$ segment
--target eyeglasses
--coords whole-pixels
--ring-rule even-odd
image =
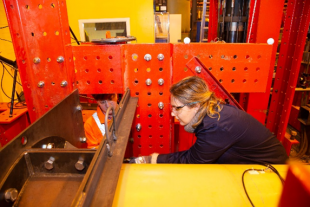
[[[188,106],[199,103],[199,101],[195,101],[195,102],[188,103],[181,106],[172,106],[171,104],[171,110],[176,112],[180,111],[183,107]]]

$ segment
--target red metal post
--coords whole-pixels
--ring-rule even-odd
[[[3,0],[13,43],[17,62],[30,118],[32,122],[38,118],[68,95],[72,91],[75,86],[75,80],[70,34],[66,6],[65,1],[53,0],[48,0],[44,1],[36,0],[21,1],[15,0]]]
[[[254,41],[257,43],[266,43],[269,38],[273,38],[275,42],[277,42],[279,35],[283,9],[284,1],[282,0],[276,0],[272,1],[264,0],[255,0],[250,2],[254,3],[253,8],[253,12],[254,18],[259,12],[257,24],[255,27],[255,20],[251,21],[253,19],[250,14],[249,22],[252,22],[252,30],[251,28],[251,24],[249,24],[248,31],[248,35],[247,39],[250,41]],[[265,124],[266,115],[267,111],[270,94],[270,89],[272,81],[274,66],[275,62],[275,58],[277,47],[277,43],[274,43],[272,52],[271,57],[270,65],[268,67],[269,73],[266,87],[265,92],[260,94],[254,93],[249,94],[247,109],[246,111],[262,123]],[[254,32],[256,27],[257,28],[256,33]]]
[[[291,107],[293,100],[301,63],[306,36],[308,30],[310,19],[310,0],[304,1],[292,0],[288,2],[286,18],[284,27],[278,64],[272,96],[269,115],[267,121],[267,127],[276,134],[278,139],[282,141],[284,137],[290,114]]]
[[[209,21],[208,28],[209,26],[208,33],[208,42],[210,42],[215,39],[218,35],[217,36],[218,22],[218,0],[212,0],[210,1],[209,10]]]

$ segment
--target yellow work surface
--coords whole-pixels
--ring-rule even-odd
[[[169,206],[212,206],[252,206],[247,198],[242,185],[242,174],[245,170],[251,168],[262,169],[266,167],[259,165],[219,165],[213,164],[203,165],[181,164],[123,164],[122,166],[114,199],[113,206],[133,206],[138,207],[145,206],[149,207],[154,206],[158,207]],[[268,172],[264,173],[258,172],[254,174],[247,172],[244,179],[248,193],[252,201],[255,206],[277,206],[282,190],[282,183],[276,174],[272,172]],[[287,165],[274,165],[283,178],[285,178],[288,167]]]

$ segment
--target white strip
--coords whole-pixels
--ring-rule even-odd
[[[250,38],[251,34],[252,27],[254,19],[256,7],[257,0],[255,0],[255,2],[253,12],[251,23],[249,33],[247,34],[249,34],[247,43],[249,43]]]
[[[95,112],[92,116],[96,122],[98,127],[100,130],[103,136],[105,135],[105,124],[101,124],[101,123],[98,116],[97,112]]]

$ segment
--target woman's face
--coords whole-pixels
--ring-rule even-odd
[[[196,104],[194,107],[190,108],[188,107],[190,106],[186,106],[177,99],[172,96],[171,97],[171,115],[176,117],[176,118],[180,123],[180,125],[187,125],[193,118],[197,112],[199,108],[199,104]],[[185,107],[182,107],[183,106]]]
[[[117,104],[117,95],[115,94],[116,95],[111,95],[111,97],[104,100],[98,100],[97,102],[103,113],[106,115],[106,112],[109,107],[112,106],[114,109],[115,111]],[[112,114],[112,110],[111,109],[108,115],[108,119],[111,120],[113,118]]]

